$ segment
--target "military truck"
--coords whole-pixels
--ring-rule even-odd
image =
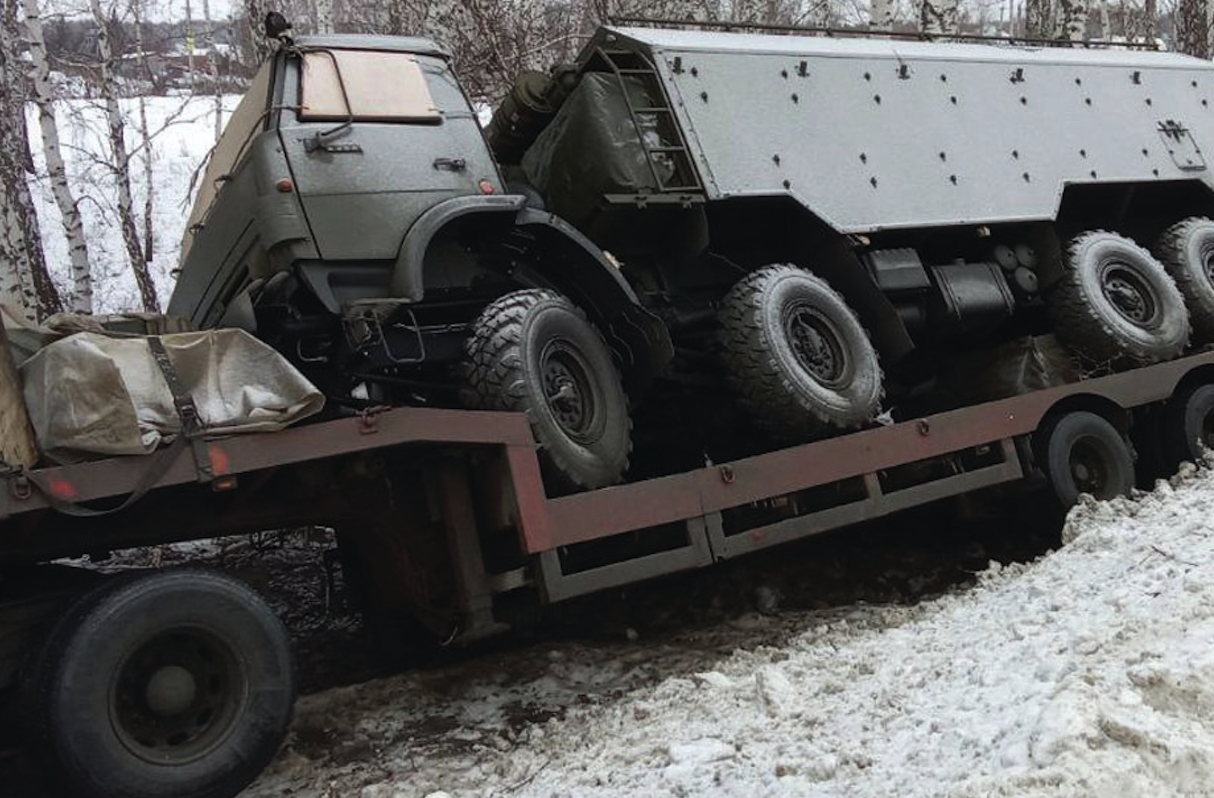
[[[1164,53],[604,27],[571,65],[523,75],[484,133],[445,53],[426,40],[361,36],[288,39],[257,76],[212,156],[184,243],[180,277],[169,309],[201,325],[246,327],[291,357],[335,402],[518,410],[528,414],[553,491],[596,488],[622,480],[636,439],[633,476],[653,475],[867,426],[884,410],[894,419],[943,406],[938,388],[941,368],[1024,337],[1057,336],[1087,374],[1164,361],[1214,339],[1214,185],[1203,153],[1213,143],[1214,64]]]

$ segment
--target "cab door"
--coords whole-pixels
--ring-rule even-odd
[[[482,180],[500,188],[501,181],[472,110],[445,59],[432,55],[390,50],[305,49],[294,76],[298,85],[285,87],[299,98],[298,106],[282,114],[281,133],[293,179],[321,257],[328,262],[395,259],[405,232],[422,212],[446,199],[481,192]]]

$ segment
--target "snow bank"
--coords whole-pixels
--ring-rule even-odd
[[[1075,508],[1068,522],[1065,547],[1029,565],[989,567],[976,586],[915,607],[860,607],[796,616],[802,630],[784,645],[740,650],[723,659],[704,651],[699,672],[647,682],[634,676],[647,667],[639,646],[608,661],[557,650],[523,676],[505,655],[474,675],[417,674],[324,693],[303,700],[291,746],[249,795],[286,795],[298,790],[370,798],[410,796],[746,796],[1107,796],[1111,798],[1214,795],[1214,543],[1207,520],[1214,516],[1214,474],[1193,469],[1145,496]],[[529,706],[536,717],[519,722],[518,706]]]

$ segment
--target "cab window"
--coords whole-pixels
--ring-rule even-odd
[[[434,102],[421,67],[414,56],[405,53],[350,50],[319,50],[305,53],[303,57],[299,119],[303,121],[366,121],[436,123],[441,122],[441,116]]]

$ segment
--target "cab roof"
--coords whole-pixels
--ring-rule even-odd
[[[419,37],[394,36],[361,34],[339,34],[337,35],[313,35],[301,36],[295,39],[296,46],[306,50],[329,49],[401,52],[438,57],[449,60],[451,55],[434,41]]]

